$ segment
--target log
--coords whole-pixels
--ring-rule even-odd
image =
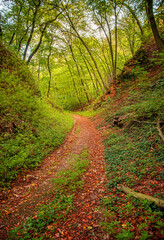
[[[159,134],[163,141],[164,141],[164,136],[160,126],[160,120],[158,118],[157,125],[157,129],[159,133]]]
[[[132,196],[141,200],[147,200],[153,202],[154,202],[155,205],[161,208],[164,208],[164,200],[156,198],[157,197],[154,197],[140,193],[134,191],[128,187],[125,186],[121,184],[119,184],[118,183],[117,188],[128,194],[132,195]]]

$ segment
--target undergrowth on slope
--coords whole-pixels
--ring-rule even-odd
[[[45,103],[45,102],[41,97],[39,91],[35,85],[35,82],[28,69],[16,56],[0,46],[2,62],[0,66],[1,71],[0,76],[0,187],[9,187],[11,182],[18,176],[19,172],[36,167],[40,164],[44,156],[62,143],[69,130],[73,127],[73,122],[72,117],[66,113],[58,110]]]
[[[120,77],[120,83],[116,87],[116,94],[113,99],[109,99],[106,103],[106,111],[104,111],[104,117],[106,122],[104,125],[108,124],[111,127],[103,134],[104,138],[106,166],[106,172],[108,180],[108,195],[102,199],[102,206],[100,207],[104,214],[104,221],[100,224],[109,235],[113,239],[162,239],[164,235],[163,213],[162,209],[156,206],[153,202],[143,201],[121,192],[117,187],[118,183],[132,188],[135,191],[159,198],[164,200],[163,191],[164,181],[163,168],[164,150],[162,141],[157,128],[157,121],[161,122],[161,131],[163,131],[164,111],[164,94],[163,67],[161,59],[163,55],[159,54],[158,58],[141,63],[137,63],[137,59],[131,59]]]

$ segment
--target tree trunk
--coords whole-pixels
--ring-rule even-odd
[[[95,90],[97,97],[98,95],[99,90],[97,86],[97,89],[96,86],[94,82],[94,80],[92,76],[91,72],[89,68],[85,58],[84,57],[80,48],[79,49],[80,53],[86,66],[86,67],[91,79],[93,87]]]
[[[31,60],[34,55],[38,50],[42,42],[42,39],[45,31],[48,24],[45,24],[45,25],[41,33],[40,39],[35,49],[34,50],[30,55],[27,61],[27,64],[29,64]]]
[[[114,71],[114,64],[113,49],[112,44],[111,33],[109,24],[107,18],[107,16],[104,17],[104,19],[107,24],[109,35],[108,37],[108,33],[107,35],[106,31],[102,23],[102,21],[100,21],[96,15],[95,11],[94,14],[96,18],[96,19],[100,25],[100,26],[102,29],[106,37],[110,51],[111,58],[112,62],[112,68]]]
[[[36,5],[33,17],[32,26],[29,38],[28,38],[26,46],[24,51],[23,58],[25,61],[27,53],[30,43],[31,42],[35,27],[37,13],[38,11],[38,9],[41,3],[41,1],[39,1],[38,5]]]
[[[19,52],[21,48],[22,42],[27,33],[28,33],[29,28],[28,26],[24,34],[21,38],[18,45],[18,52]]]
[[[112,40],[111,31],[109,23],[107,19],[107,17],[105,17],[105,20],[107,24],[109,35],[109,42],[108,40],[110,51],[112,63],[112,75],[113,81],[114,83],[115,73],[116,72],[115,69],[114,56],[113,51]]]
[[[80,99],[78,91],[75,83],[75,79],[74,78],[70,67],[67,59],[65,55],[64,56],[65,60],[69,70],[71,76],[73,81],[73,83],[75,90],[77,98],[82,108],[83,111],[82,103]]]
[[[49,75],[49,81],[48,85],[47,98],[49,98],[50,91],[51,85],[51,79],[52,75],[51,74],[50,63],[51,49],[51,45],[50,47],[50,51],[48,56],[47,63]]]
[[[70,23],[71,27],[72,27],[76,34],[76,38],[77,36],[80,41],[81,41],[88,52],[92,60],[99,75],[105,89],[108,90],[105,85],[104,80],[100,72],[97,64],[90,50],[83,39],[78,32],[73,23],[67,11],[66,14]]]
[[[72,57],[75,63],[76,67],[80,80],[83,87],[84,92],[88,102],[89,104],[90,100],[88,94],[86,90],[85,85],[81,76],[80,70],[75,57],[73,51],[71,44],[68,44],[71,52]]]
[[[116,0],[115,1],[114,9],[115,21],[115,59],[114,64],[113,77],[113,81],[114,85],[116,81],[116,76],[117,62],[117,47],[118,43],[117,39],[118,41],[117,34],[117,14],[116,10],[117,12]]]
[[[93,67],[90,62],[84,54],[83,56],[90,67],[91,67],[93,75],[94,75],[94,77],[97,89],[100,89],[98,87],[98,83],[100,88],[101,88],[102,92],[105,92],[105,90],[99,80],[98,80]]]
[[[154,38],[158,47],[159,51],[163,51],[164,49],[164,42],[162,38],[161,40],[161,38],[158,31],[154,16],[153,11],[153,0],[146,0],[146,11],[149,22],[151,26],[152,31],[154,36]]]
[[[24,2],[20,7],[20,9],[18,15],[17,23],[19,23],[20,16],[23,6]],[[13,34],[9,43],[9,45],[11,45],[13,41],[16,34],[16,30]],[[18,25],[19,27],[19,24]]]

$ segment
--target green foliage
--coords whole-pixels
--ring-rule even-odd
[[[159,118],[163,118],[164,116],[163,114],[164,110],[164,96],[163,92],[164,82],[162,79],[158,79],[155,84],[150,84],[149,82],[149,86],[145,86],[147,85],[143,82],[143,84],[138,84],[141,89],[142,87],[142,94],[140,90],[135,90],[135,96],[138,94],[140,97],[139,101],[129,106],[126,106],[122,109],[126,112],[132,112],[135,116],[135,117],[139,118],[143,116],[147,116],[147,118],[150,118],[158,116]]]
[[[134,235],[134,232],[129,231],[131,230],[122,229],[122,232],[116,235],[116,239],[120,239],[124,240],[128,239],[132,239]]]
[[[25,66],[13,55],[3,49],[4,51],[3,59],[5,67],[1,70],[0,77],[0,132],[1,133],[0,140],[0,180],[1,186],[8,186],[12,180],[16,178],[19,172],[24,169],[37,167],[45,155],[47,154],[62,143],[69,130],[72,128],[73,124],[72,117],[66,113],[53,108],[42,100],[36,87],[33,79]]]
[[[154,141],[154,136],[157,134],[155,126],[151,126],[145,125],[147,126],[143,126],[142,131],[138,126],[134,126],[129,133],[124,133],[124,135],[120,135],[116,133],[110,135],[110,137],[105,140],[104,143],[106,147],[106,154],[105,156],[107,164],[107,175],[109,179],[108,186],[113,187],[120,183],[125,183],[129,185],[133,185],[138,183],[143,176],[149,172],[149,174],[152,174],[158,178],[158,174],[157,171],[154,175],[154,171],[158,168],[157,161],[160,165],[164,157],[164,153],[161,148],[160,141],[161,143],[160,137],[156,136],[156,141]]]

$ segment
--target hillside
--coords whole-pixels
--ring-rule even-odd
[[[73,127],[73,122],[71,116],[48,105],[45,100],[41,98],[37,85],[28,68],[16,55],[7,50],[0,44],[0,54],[1,60],[0,71],[1,69],[0,78],[0,137],[1,141],[0,148],[1,155],[0,164],[0,182],[2,187],[10,186],[11,181],[17,177],[19,173],[23,171],[27,172],[27,170],[39,166],[44,156],[62,143],[69,130]]]
[[[164,84],[163,77],[164,71],[163,58],[163,54],[159,54],[153,41],[144,44],[136,53],[125,65],[121,73],[118,77],[114,90],[110,95],[104,97],[108,100],[94,104],[93,108],[98,105],[103,105],[97,111],[104,112],[99,115],[106,120],[97,126],[102,133],[104,138],[106,166],[106,172],[108,180],[107,184],[109,193],[107,198],[102,199],[102,209],[104,213],[105,221],[101,223],[103,228],[109,235],[109,239],[162,239],[164,236],[163,211],[163,207],[160,208],[153,204],[152,200],[148,196],[156,197],[164,201],[164,170],[163,166],[164,154],[164,136],[163,132],[164,124]],[[136,199],[137,193],[132,194],[132,190],[138,193],[147,194],[146,198],[141,195],[142,200]]]

